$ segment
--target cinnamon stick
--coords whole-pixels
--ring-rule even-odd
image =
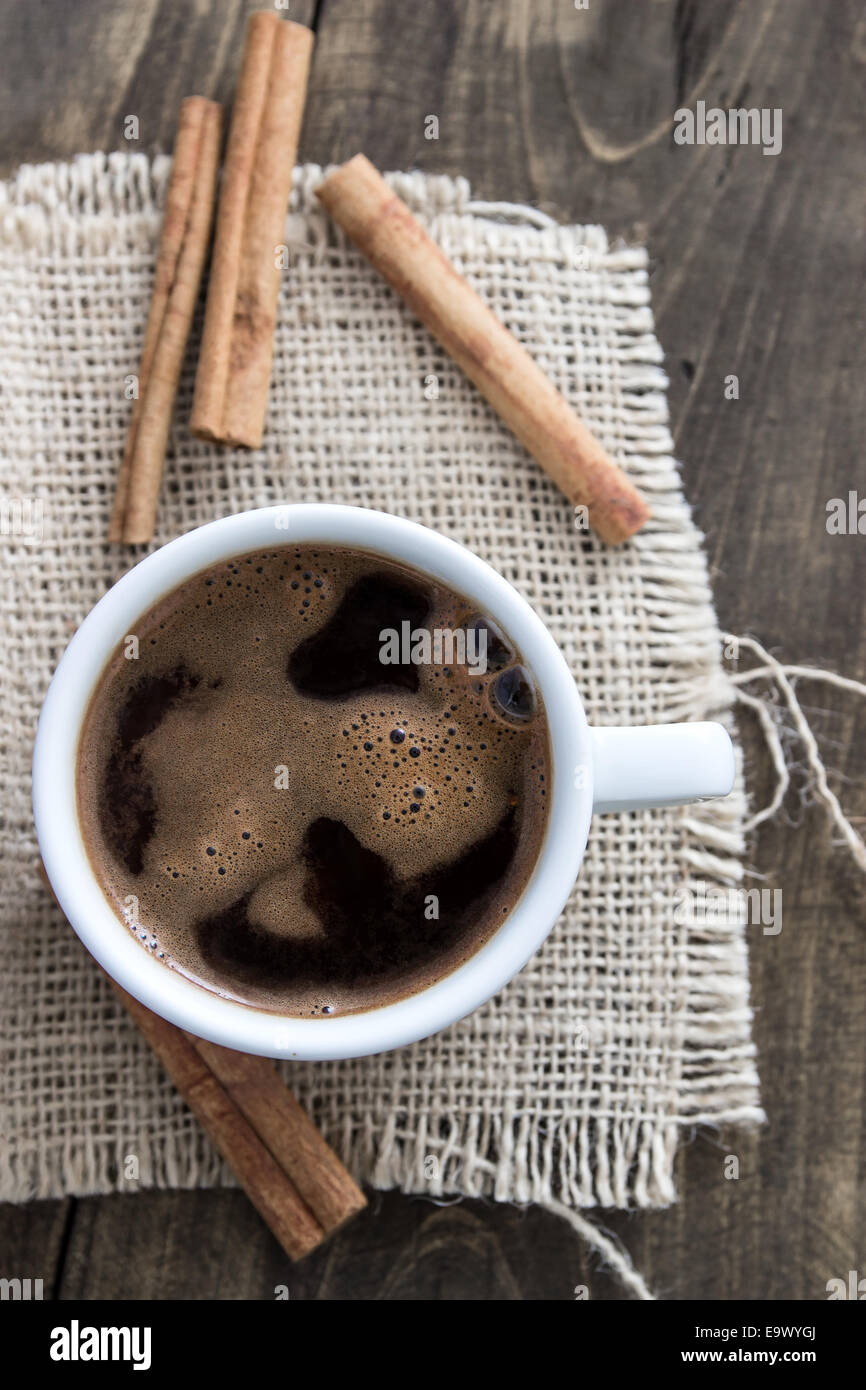
[[[316,191],[320,201],[383,277],[400,294],[569,499],[588,508],[589,522],[602,539],[615,545],[637,532],[651,515],[645,501],[533,359],[465,281],[366,157],[360,153],[326,178]]]
[[[207,1133],[290,1258],[301,1259],[366,1206],[366,1198],[267,1059],[233,1051],[191,1035],[157,1016],[111,979],[110,983]]]
[[[284,1084],[273,1067],[257,1057],[231,1050],[188,1034],[190,1042],[271,1152],[325,1232],[332,1233],[366,1206],[366,1199],[295,1097]]]
[[[139,370],[138,396],[133,405],[108,534],[109,541],[136,543],[152,540],[165,453],[174,402],[208,246],[215,197],[221,129],[221,107],[201,96],[192,96],[182,102],[150,308]]]
[[[303,1200],[275,1157],[203,1060],[187,1035],[149,1010],[112,980],[112,986],[170,1076],[181,1095],[234,1173],[243,1189],[290,1258],[297,1261],[318,1246],[328,1234]],[[255,1059],[263,1068],[269,1065],[264,1059]]]
[[[235,1052],[191,1035],[158,1016],[106,975],[107,979],[209,1137],[237,1177],[239,1183],[290,1258],[296,1261],[309,1253],[366,1206],[366,1198],[267,1059]],[[54,893],[43,865],[40,873],[50,892]]]
[[[281,20],[273,11],[254,12],[248,20],[243,61],[232,115],[219,202],[203,334],[190,426],[193,434],[203,439],[254,448],[261,444],[270,378],[280,274],[277,257],[283,238],[313,43],[312,31],[294,22]]]

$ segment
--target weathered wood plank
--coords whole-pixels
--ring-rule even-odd
[[[856,0],[741,3],[604,1],[582,12],[564,0],[441,0],[423,7],[400,0],[326,0],[291,6],[291,17],[317,23],[317,45],[300,157],[329,164],[363,149],[382,168],[413,167],[467,175],[481,197],[533,201],[557,216],[602,222],[616,235],[649,240],[658,332],[668,355],[673,423],[687,490],[708,540],[720,620],[733,632],[752,632],[787,658],[866,676],[866,636],[860,616],[864,538],[826,534],[826,500],[866,486],[860,450],[864,421],[862,69],[866,20]],[[777,938],[753,928],[750,939],[757,1039],[770,1126],[758,1136],[699,1137],[678,1156],[679,1204],[663,1213],[606,1216],[653,1287],[666,1298],[823,1298],[827,1279],[862,1266],[866,1219],[862,1180],[866,1043],[863,889],[829,836],[825,815],[790,798],[791,817],[763,827],[751,855],[769,887],[783,890],[784,926]],[[585,1282],[595,1298],[622,1296],[576,1238],[548,1215],[471,1202],[444,1209],[389,1193],[312,1260],[292,1270],[238,1193],[152,1193],[76,1203],[60,1284],[63,1296],[272,1297],[277,1282],[301,1298],[569,1298]],[[183,8],[158,0],[95,0],[24,7],[0,0],[0,167],[121,144],[123,115],[140,115],[142,149],[170,148],[178,101],[191,90],[228,100],[233,86],[244,12],[256,5],[230,0]],[[866,823],[864,708],[853,696],[802,686],[836,788],[861,827]],[[710,104],[783,108],[783,152],[771,158],[756,148],[677,147],[670,136],[673,110],[702,98]],[[0,1248],[25,1267],[60,1260],[64,1203],[1,1212]],[[745,746],[756,805],[768,801],[773,784],[748,715]],[[724,1178],[725,1154],[740,1158],[739,1180]],[[724,381],[739,377],[739,400],[725,400]],[[425,140],[425,120],[439,119],[439,140]]]
[[[0,1278],[42,1281],[42,1293],[45,1300],[52,1297],[58,1287],[64,1264],[67,1244],[74,1221],[74,1199],[42,1201],[19,1205],[0,1204]]]
[[[392,1194],[371,1194],[371,1207],[320,1250],[292,1266],[241,1193],[223,1192],[151,1193],[80,1201],[60,1291],[61,1298],[238,1299],[274,1300],[278,1288],[286,1287],[291,1299],[386,1300],[441,1299],[571,1299],[583,1257],[576,1239],[566,1236],[558,1219],[545,1213],[471,1203],[442,1207]],[[599,1277],[594,1296],[619,1292],[611,1280]]]
[[[170,151],[173,145],[178,111],[183,96],[198,93],[228,104],[234,92],[246,13],[268,6],[255,0],[216,0],[212,3],[176,4],[169,0],[86,0],[72,5],[66,0],[43,0],[27,6],[4,0],[0,7],[0,52],[4,56],[0,73],[0,177],[21,163],[68,158],[81,151],[131,149]],[[310,24],[316,8],[315,0],[291,0],[291,18]],[[139,117],[139,140],[126,140],[123,123],[130,114]]]

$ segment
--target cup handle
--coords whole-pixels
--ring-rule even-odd
[[[706,721],[633,727],[590,728],[593,756],[593,813],[600,813],[678,805],[727,795],[732,789],[735,773],[734,747],[726,729],[719,723]]]

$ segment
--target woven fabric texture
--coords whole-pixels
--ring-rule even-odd
[[[731,691],[723,672],[705,559],[671,454],[661,350],[654,336],[645,250],[610,246],[600,227],[560,227],[530,210],[474,203],[466,181],[398,173],[391,182],[474,286],[538,360],[652,502],[654,519],[632,544],[609,550],[575,525],[574,511],[401,302],[329,224],[312,197],[320,169],[298,168],[286,236],[292,260],[282,288],[266,444],[251,454],[195,442],[187,430],[197,332],[190,344],[163,486],[157,544],[218,516],[273,502],[327,500],[389,510],[437,528],[479,553],[517,586],[546,622],[575,672],[592,722],[613,724],[730,716]],[[230,1177],[41,883],[30,805],[29,770],[35,722],[51,673],[74,628],[133,557],[103,543],[129,411],[124,379],[137,371],[169,160],[98,155],[24,170],[0,188],[0,390],[2,477],[0,709],[3,789],[0,1011],[4,1055],[0,1123],[0,1200],[226,1182]],[[512,984],[467,1020],[416,1046],[352,1063],[285,1065],[286,1077],[355,1175],[378,1186],[580,1206],[655,1206],[674,1200],[673,1159],[683,1125],[760,1121],[743,921],[690,924],[675,907],[691,884],[740,881],[744,802],[741,786],[724,802],[595,818],[582,876],[546,945]],[[126,1156],[138,1157],[138,1179],[124,1177]]]

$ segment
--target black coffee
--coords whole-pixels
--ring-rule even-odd
[[[510,641],[459,595],[378,556],[352,549],[281,547],[234,558],[190,579],[141,619],[103,674],[84,723],[78,762],[79,812],[91,861],[113,907],[146,946],[172,967],[219,994],[294,1016],[335,1015],[369,1008],[412,994],[452,971],[494,933],[522,892],[537,859],[545,827],[549,758],[547,723],[530,675]]]

